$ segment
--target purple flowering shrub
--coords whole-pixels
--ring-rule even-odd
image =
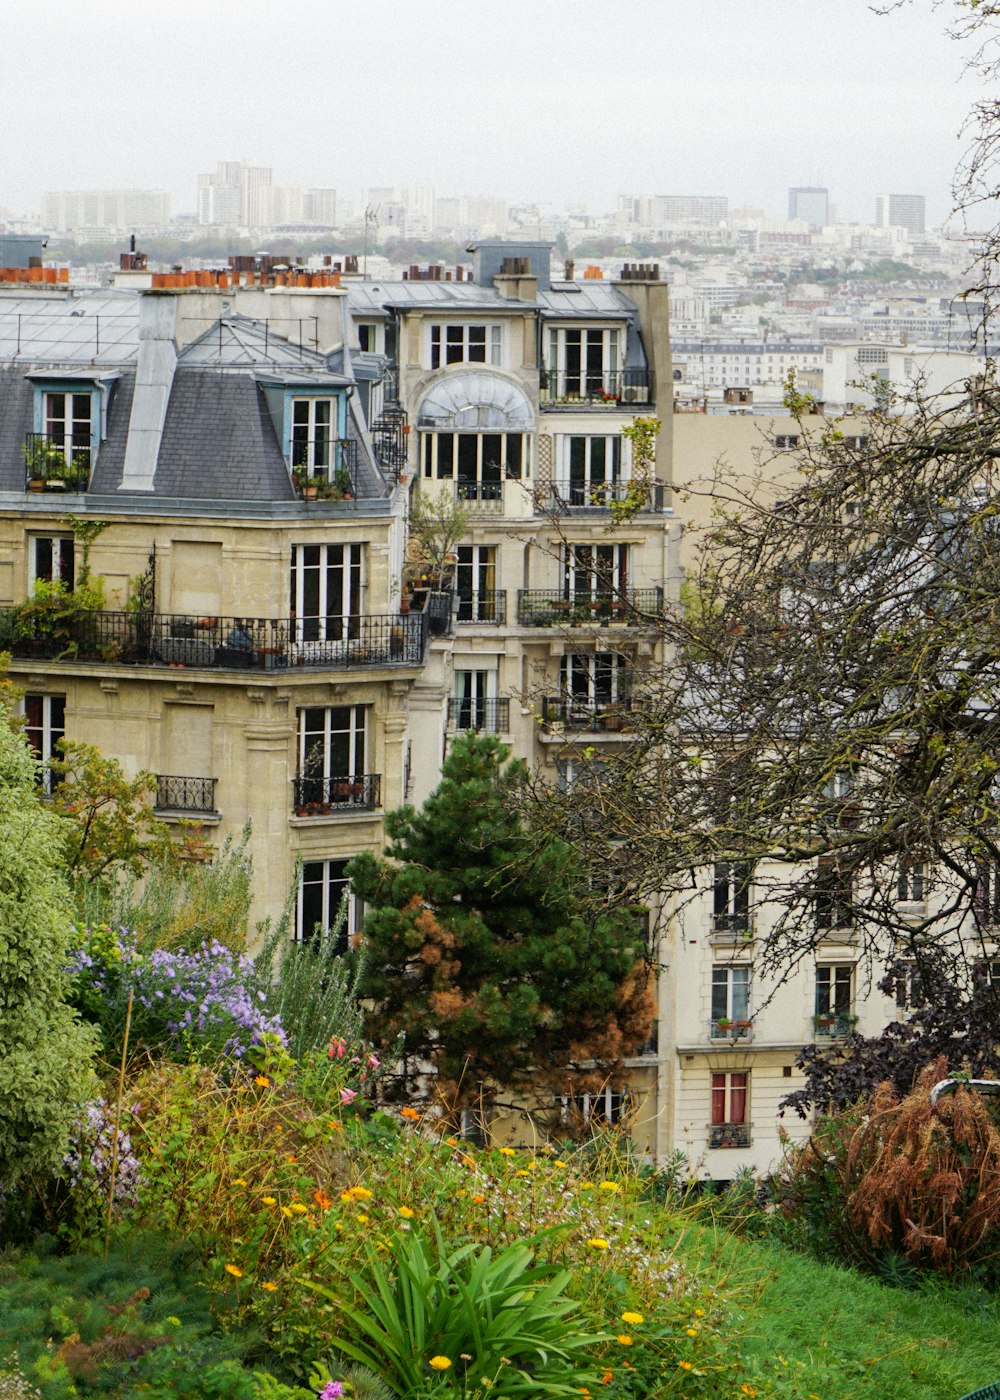
[[[229,1056],[254,1062],[254,1052],[261,1047],[285,1046],[286,1039],[279,1017],[267,1011],[265,993],[255,985],[253,962],[217,941],[208,941],[193,950],[140,952],[134,933],[101,926],[84,932],[70,959],[71,1000],[84,1017],[100,1026],[106,1052],[113,1055],[121,1049],[130,993],[133,998],[129,1045],[165,1051],[174,1058],[203,1061]]]
[[[116,1210],[135,1204],[141,1182],[140,1164],[134,1152],[131,1136],[121,1121],[117,1130],[117,1146],[114,1109],[103,1097],[86,1105],[72,1137],[69,1151],[64,1159],[64,1172],[73,1190],[95,1195],[106,1205],[112,1186],[112,1165],[114,1161],[114,1183],[113,1200]],[[131,1110],[125,1110],[122,1121],[127,1124],[131,1116]]]

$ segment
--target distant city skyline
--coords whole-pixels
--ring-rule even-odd
[[[800,0],[757,0],[752,8],[707,7],[695,0],[636,0],[614,13],[594,0],[579,0],[572,9],[508,0],[499,30],[483,29],[459,0],[383,0],[360,11],[343,0],[285,0],[278,24],[268,0],[154,0],[138,9],[124,0],[5,0],[0,82],[11,119],[0,177],[0,205],[18,215],[40,210],[45,191],[124,187],[167,191],[175,213],[197,212],[197,176],[223,160],[273,168],[277,183],[333,189],[350,201],[371,187],[430,185],[439,197],[477,196],[550,205],[584,203],[594,215],[614,209],[619,195],[727,195],[731,206],[754,205],[781,219],[791,186],[825,186],[841,220],[872,222],[876,196],[887,190],[925,194],[929,224],[939,224],[951,210],[951,178],[961,151],[958,129],[978,93],[972,79],[961,79],[963,52],[943,34],[947,14],[920,0],[880,18],[864,0],[813,0],[806,17]],[[42,53],[37,42],[40,22],[60,38]]]

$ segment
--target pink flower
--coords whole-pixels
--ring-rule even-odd
[[[334,1059],[342,1059],[346,1051],[347,1045],[345,1040],[335,1037],[331,1039],[328,1051],[329,1058]]]
[[[368,1056],[368,1064],[373,1068],[378,1068],[380,1065],[380,1060],[378,1056],[373,1053]]]
[[[353,1090],[345,1088],[346,1089],[341,1089],[340,1094],[342,1105],[349,1105],[357,1096],[357,1092]]]
[[[319,1393],[318,1400],[340,1400],[344,1395],[344,1388],[342,1383],[335,1381],[331,1381],[326,1383]]]

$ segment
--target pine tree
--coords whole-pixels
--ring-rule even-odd
[[[369,906],[364,928],[366,954],[359,993],[370,1006],[368,1031],[379,1044],[390,1045],[402,1034],[408,1067],[431,1064],[437,1072],[439,1093],[456,1107],[480,1101],[485,1085],[531,1091],[536,1099],[604,1083],[650,1033],[653,1010],[651,982],[634,913],[612,904],[589,886],[570,843],[555,837],[538,838],[508,800],[525,776],[522,764],[504,765],[508,751],[495,737],[470,734],[457,739],[443,767],[441,783],[419,812],[409,806],[387,816],[389,861],[362,854],[348,867],[354,888]]]
[[[60,870],[62,839],[60,820],[41,805],[35,786],[35,764],[22,737],[14,733],[5,714],[0,715],[0,1072],[0,1188],[9,1188],[20,1176],[54,1167],[64,1153],[74,1118],[91,1085],[92,1031],[80,1024],[65,1001],[65,977],[73,909]]]

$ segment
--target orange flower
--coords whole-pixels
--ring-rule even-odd
[[[261,1282],[260,1287],[265,1290],[271,1292],[277,1291],[278,1287],[278,1284],[272,1281]]]
[[[243,1271],[237,1266],[228,1262],[225,1266],[225,1271],[235,1278],[239,1279],[243,1277]]]
[[[609,1369],[603,1373],[602,1380],[602,1384],[605,1385],[609,1384],[613,1378],[613,1372]]]
[[[317,1189],[313,1194],[313,1198],[323,1211],[327,1209],[332,1205],[332,1199],[328,1194],[321,1190]]]
[[[256,1086],[263,1087],[270,1087],[270,1079],[264,1075],[256,1075],[254,1082]]]
[[[472,1197],[473,1202],[476,1204],[483,1204],[485,1201],[485,1195],[477,1194]]]
[[[401,1117],[408,1120],[413,1121],[419,1120],[420,1116],[419,1112],[411,1107],[407,1106],[400,1110]]]

